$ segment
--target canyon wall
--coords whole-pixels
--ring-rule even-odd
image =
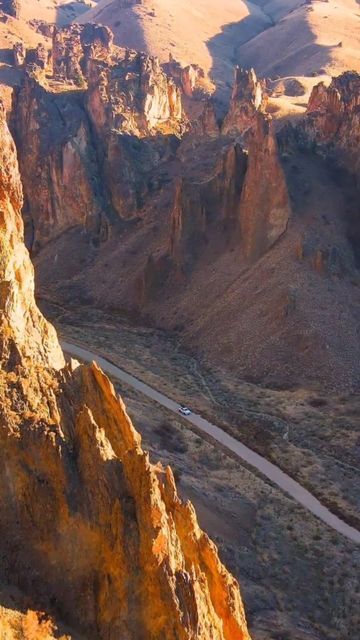
[[[96,238],[106,238],[109,218],[116,221],[136,216],[148,189],[144,175],[172,152],[173,138],[182,125],[182,111],[180,91],[172,80],[162,71],[157,60],[129,50],[121,50],[112,46],[112,34],[108,29],[92,25],[74,26],[54,31],[52,54],[53,75],[45,74],[46,64],[36,51],[25,53],[18,44],[14,53],[19,66],[25,62],[24,78],[15,98],[12,123],[18,147],[25,197],[24,215],[27,222],[27,239],[31,247],[36,250],[65,231],[77,227]]]
[[[356,175],[360,185],[360,74],[348,71],[333,79],[328,88],[322,83],[315,86],[309,100],[306,121],[300,126],[307,137],[318,145],[326,147],[327,153],[336,154],[337,161],[346,166],[350,171]]]
[[[24,81],[16,98],[16,115],[14,119],[14,129],[18,147],[22,179],[25,187],[25,200],[24,215],[27,225],[28,242],[36,251],[45,243],[72,227],[81,226],[90,233],[98,234],[102,224],[104,201],[98,171],[97,158],[90,131],[89,122],[83,109],[80,95],[76,92],[65,97],[61,94],[49,91],[41,71],[37,65],[29,65],[26,70]]]
[[[96,365],[83,366],[74,361],[65,364],[55,333],[39,312],[34,301],[33,269],[23,242],[22,191],[14,145],[1,108],[0,113],[0,333],[1,355],[0,384],[0,574],[7,582],[19,586],[34,602],[57,614],[79,632],[94,640],[116,640],[120,637],[129,640],[249,640],[238,584],[220,563],[215,546],[199,528],[192,504],[180,501],[171,470],[150,463],[148,455],[141,449],[141,441],[111,383]]]
[[[179,180],[176,190],[171,222],[170,253],[178,264],[189,265],[210,241],[212,236],[221,245],[221,238],[227,239],[227,247],[235,247],[245,260],[254,261],[266,252],[286,231],[291,211],[290,201],[285,176],[281,166],[276,138],[270,118],[257,111],[247,129],[247,151],[237,143],[224,150],[210,176],[198,181],[187,179]]]

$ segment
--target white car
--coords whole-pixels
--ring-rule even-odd
[[[179,411],[182,415],[187,416],[191,415],[191,411],[188,407],[184,406],[180,406],[179,409]]]

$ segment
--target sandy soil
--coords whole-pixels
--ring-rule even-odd
[[[70,22],[93,7],[97,3],[93,0],[75,1],[67,0],[20,0],[20,19],[25,21],[35,19],[43,20],[51,23],[64,24]]]

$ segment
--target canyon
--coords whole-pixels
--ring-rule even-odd
[[[107,310],[121,310],[157,327],[178,332],[190,350],[195,348],[205,364],[221,366],[246,378],[270,384],[322,384],[331,389],[355,390],[359,380],[359,342],[357,336],[359,293],[357,285],[358,189],[356,182],[356,116],[357,74],[344,74],[338,78],[337,105],[324,106],[328,90],[323,81],[312,90],[308,109],[300,120],[282,120],[270,114],[277,102],[276,92],[268,82],[258,80],[254,71],[235,70],[233,91],[223,117],[204,83],[204,74],[195,66],[184,67],[172,60],[162,66],[157,58],[114,45],[109,28],[92,25],[74,25],[53,31],[52,54],[46,64],[24,60],[23,79],[14,94],[11,125],[18,148],[25,198],[26,240],[35,261],[40,296],[68,305],[75,295],[81,302]],[[334,116],[322,111],[337,108],[336,142],[321,140]],[[340,337],[335,325],[340,313],[348,330]],[[237,343],[238,351],[227,347]]]
[[[97,365],[80,365],[62,354],[55,331],[38,308],[50,317],[63,339],[111,361],[176,402],[186,404],[293,477],[350,526],[359,529],[357,396],[360,378],[360,224],[360,74],[356,2],[345,0],[337,3],[309,2],[202,3],[130,2],[29,2],[0,6],[1,163],[0,182],[2,229],[1,343],[2,487],[0,588],[4,593],[0,630],[12,640],[79,638],[238,639],[250,637],[236,578],[240,580],[252,639],[343,640],[357,627],[356,546],[300,510],[260,476],[240,465],[173,416],[118,380],[109,381]],[[144,439],[146,452],[118,393],[124,396]],[[312,574],[311,606],[304,573]],[[175,472],[151,461],[159,458],[174,467]],[[288,588],[286,570],[295,580]],[[199,512],[200,528],[190,498]],[[219,554],[207,533],[219,544]]]
[[[142,450],[141,441],[110,381],[96,365],[84,366],[72,360],[66,364],[54,330],[41,315],[35,303],[33,268],[23,242],[23,227],[21,217],[22,191],[14,144],[7,127],[3,107],[0,112],[1,146],[0,192],[1,196],[1,401],[1,503],[0,534],[2,583],[15,585],[29,595],[33,603],[40,603],[89,638],[174,638],[249,639],[237,583],[220,563],[215,546],[199,528],[192,505],[179,499],[170,467],[151,464],[147,453]],[[31,613],[30,609],[23,625],[24,638],[37,637],[51,631],[34,612],[34,636],[31,636]],[[16,638],[16,628],[11,632],[11,617],[6,638]]]

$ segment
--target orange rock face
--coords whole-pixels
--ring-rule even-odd
[[[231,145],[222,154],[209,178],[197,181],[187,179],[179,180],[177,185],[172,213],[170,245],[170,254],[178,265],[188,266],[200,253],[212,235],[227,236],[237,228],[239,204],[247,165],[247,156],[239,145]]]
[[[242,250],[247,258],[256,259],[274,244],[286,230],[290,214],[290,202],[285,177],[280,164],[276,139],[271,124],[271,120],[262,114],[258,114],[255,125],[252,130],[249,145],[248,166],[239,207],[240,211],[240,231]]]
[[[177,494],[171,470],[152,465],[141,447],[141,441],[111,383],[96,365],[82,366],[75,362],[65,365],[54,331],[37,310],[34,299],[32,267],[24,245],[21,216],[22,194],[14,145],[1,111],[0,182],[0,329],[1,351],[0,388],[0,533],[1,569],[8,579],[45,606],[53,609],[77,631],[94,640],[242,640],[249,640],[243,608],[237,583],[220,562],[215,546],[199,528],[192,505],[181,501]]]

